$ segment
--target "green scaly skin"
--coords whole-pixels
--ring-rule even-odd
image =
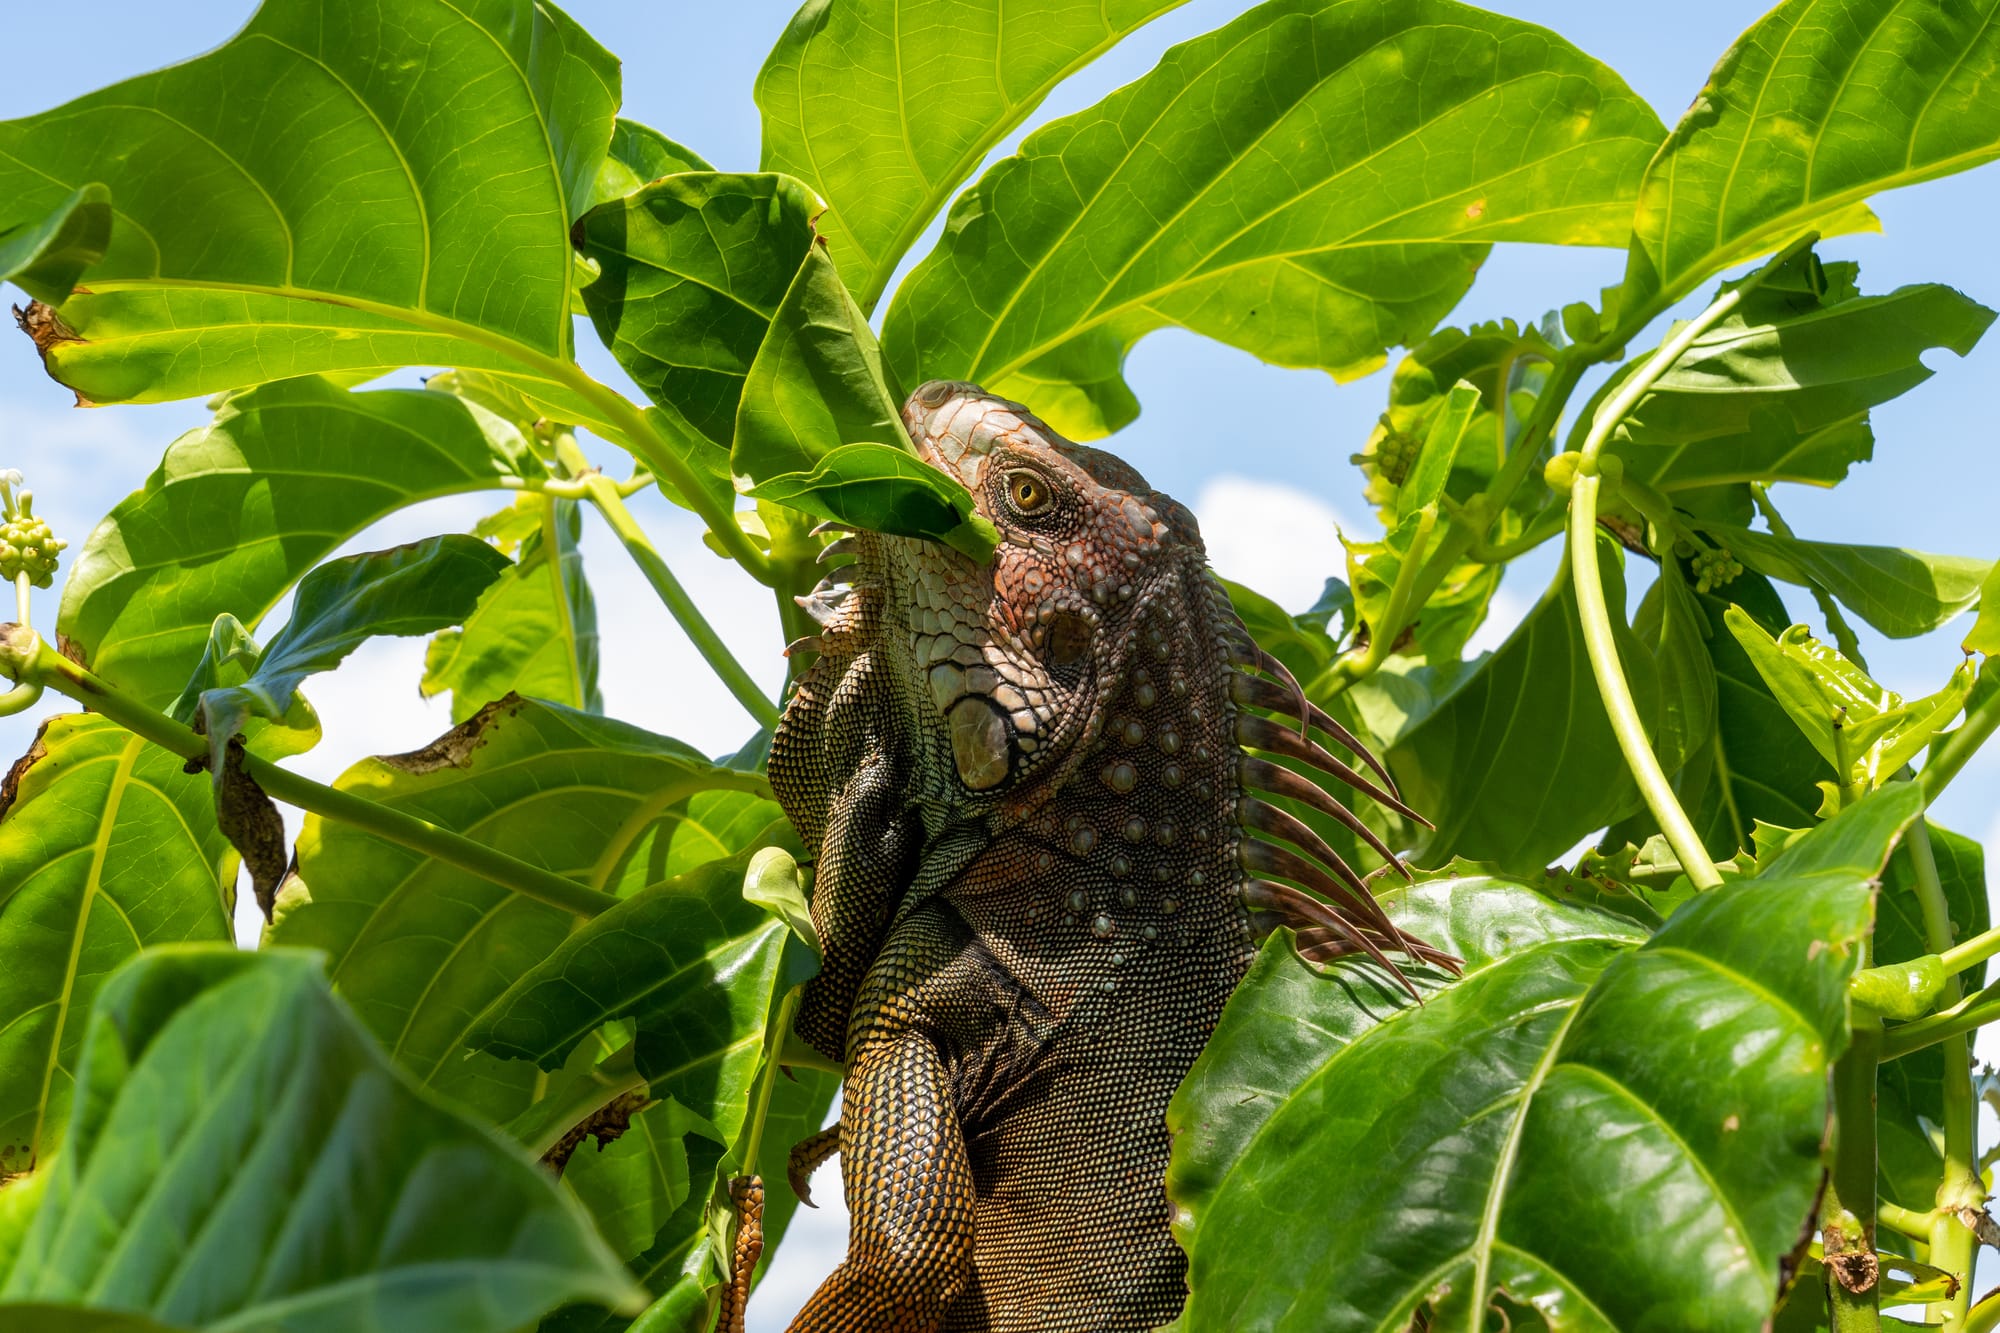
[[[794,1330],[1144,1330],[1174,1318],[1184,1299],[1184,1257],[1168,1233],[1166,1104],[1194,1061],[1264,933],[1287,924],[1315,960],[1359,950],[1449,961],[1399,932],[1334,852],[1257,788],[1358,823],[1320,786],[1244,752],[1245,745],[1292,756],[1402,809],[1398,800],[1309,740],[1302,718],[1360,754],[1359,746],[1286,686],[1254,672],[1283,673],[1257,650],[1210,572],[1193,516],[1113,456],[1065,441],[1021,407],[961,383],[920,387],[904,419],[924,458],[966,485],[1003,538],[991,566],[925,542],[860,532],[833,544],[829,559],[853,558],[804,602],[824,632],[770,749],[772,786],[818,863],[811,907],[825,958],[796,1019],[799,1036],[848,1068],[839,1130],[799,1145],[800,1170],[841,1151],[851,1223],[849,1255],[793,1323]]]

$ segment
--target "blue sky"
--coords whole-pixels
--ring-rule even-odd
[[[1318,373],[1277,370],[1193,336],[1169,331],[1142,342],[1127,368],[1145,413],[1110,446],[1197,510],[1218,569],[1301,609],[1343,564],[1333,526],[1372,531],[1358,473],[1348,462],[1384,404],[1385,373],[1340,387]],[[1988,387],[2000,383],[2000,335],[1964,359],[1935,353],[1933,381],[1876,413],[1877,457],[1835,492],[1782,486],[1775,497],[1800,536],[2000,556],[2000,473]],[[722,168],[754,169],[759,151],[752,79],[791,10],[782,0],[741,0],[731,6],[675,0],[570,0],[567,9],[625,61],[625,113],[689,144]],[[0,464],[25,470],[41,511],[76,545],[111,504],[140,484],[173,436],[206,420],[200,403],[72,411],[68,394],[43,376],[26,339],[0,336]],[[252,10],[251,0],[89,0],[89,4],[10,4],[3,22],[13,58],[0,88],[0,119],[42,110],[108,82],[198,53],[226,39]],[[686,647],[622,554],[599,534],[585,545],[605,624],[604,689],[609,711],[716,752],[734,747],[751,726]],[[1699,89],[1712,63],[1764,7],[1746,0],[1686,0],[1666,8],[1590,0],[1498,0],[1487,7],[1549,26],[1621,73],[1670,125]],[[1990,240],[2000,208],[2000,168],[1990,168],[1877,200],[1885,232],[1826,244],[1824,256],[1860,260],[1864,291],[1941,280],[2000,308],[2000,257]],[[415,747],[450,724],[445,706],[415,697],[423,644],[393,640],[370,645],[339,673],[308,688],[327,725],[328,741],[296,766],[325,781],[362,754]],[[638,506],[674,567],[756,675],[776,686],[780,637],[767,595],[703,549],[691,519],[646,496]],[[1619,278],[1620,252],[1501,246],[1452,323],[1511,315],[1526,322]],[[1082,107],[1149,69],[1168,45],[1216,26],[1248,6],[1241,0],[1197,0],[1148,28],[1057,91],[1033,124]],[[776,1281],[757,1298],[753,1327],[776,1327],[838,1253],[845,1229],[837,1207],[806,1217]],[[1935,690],[1955,663],[1962,622],[1924,640],[1890,644],[1863,631],[1868,660],[1884,683],[1911,694]],[[2000,746],[1971,766],[1936,807],[1937,819],[1978,837],[2000,836]],[[468,525],[494,503],[476,498],[421,506],[363,535],[359,550]],[[1524,612],[1554,568],[1553,544],[1512,573],[1498,609],[1502,621]],[[0,761],[26,749],[32,721],[0,719]],[[39,598],[37,624],[53,625],[54,593]],[[624,379],[600,352],[592,370],[615,384]],[[1792,599],[1795,615],[1819,628],[1808,598]],[[839,1199],[830,1178],[816,1194]]]

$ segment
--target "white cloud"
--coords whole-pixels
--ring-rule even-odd
[[[1340,530],[1359,540],[1374,536],[1373,523],[1354,524],[1318,497],[1290,485],[1226,473],[1206,481],[1193,503],[1212,567],[1224,577],[1251,587],[1295,613],[1315,603],[1328,576],[1345,576],[1345,554],[1338,537]]]

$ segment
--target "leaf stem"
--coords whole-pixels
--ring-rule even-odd
[[[1924,787],[1926,800],[1934,802],[1950,782],[2000,725],[2000,688],[1992,688],[1967,711],[1963,722],[1958,728],[1938,740],[1930,749],[1929,760],[1917,777]],[[1992,660],[1988,659],[1980,673],[1983,678],[1993,671]]]
[[[1934,1212],[1919,1212],[1885,1201],[1877,1201],[1878,1223],[1906,1237],[1928,1244],[1935,1215]]]
[[[663,603],[707,663],[756,722],[763,727],[774,727],[780,715],[774,703],[767,697],[709,623],[624,503],[616,482],[600,473],[584,478],[584,493],[614,532]]]
[[[780,1068],[780,1055],[784,1047],[786,1034],[790,1033],[803,988],[796,986],[788,990],[780,1003],[771,1033],[765,1044],[765,1060],[753,1098],[740,1169],[747,1173],[755,1173],[769,1107]]]
[[[1835,1064],[1833,1076],[1834,1124],[1834,1157],[1822,1201],[1820,1217],[1831,1333],[1873,1333],[1880,1328],[1880,1284],[1875,1249],[1877,1150],[1875,1127],[1877,1057],[1883,1035],[1879,1021],[1861,1010],[1853,1015],[1851,1043]]]
[[[242,769],[267,795],[321,816],[358,827],[381,838],[446,863],[527,897],[579,916],[591,917],[616,904],[619,900],[422,819],[338,789],[320,784],[248,753]],[[60,655],[27,626],[0,626],[0,670],[20,682],[33,682],[51,687],[151,742],[192,762],[207,763],[210,752],[206,737],[129,697],[85,668]]]
[[[1807,585],[1842,655],[1863,669],[1867,668],[1858,643],[1858,637],[1839,606],[1828,590],[1818,582],[1809,580]],[[1796,540],[1794,532],[1778,512],[1769,497],[1767,483],[1753,480],[1749,485],[1753,501],[1773,534],[1788,540]]]
[[[1692,882],[1699,888],[1713,888],[1722,880],[1677,798],[1647,738],[1620,661],[1603,592],[1597,552],[1597,507],[1601,486],[1599,456],[1617,426],[1698,338],[1731,312],[1770,275],[1817,237],[1811,233],[1793,242],[1670,337],[1644,366],[1627,378],[1599,409],[1581,448],[1570,500],[1569,555],[1586,651],[1617,740],[1649,808]]]
[[[1883,1060],[1894,1060],[1955,1037],[1962,1037],[2000,1018],[2000,982],[1928,1015],[1889,1029],[1885,1038]]]
[[[1962,1322],[1970,1302],[1976,1239],[1958,1210],[1982,1208],[1986,1194],[1978,1173],[1975,1110],[1967,1027],[1941,1034],[1938,1039],[1943,1048],[1942,1105],[1943,1172],[1936,1196],[1937,1207],[1931,1235],[1931,1264],[1954,1275],[1960,1283],[1957,1295],[1950,1301],[1945,1323]],[[1919,817],[1904,841],[1910,859],[1927,947],[1945,959],[1955,952],[1948,903],[1943,890],[1926,819]],[[1949,975],[1939,998],[1950,1009],[1959,1005],[1962,988],[1956,975]]]

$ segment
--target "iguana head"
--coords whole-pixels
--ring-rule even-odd
[[[1257,788],[1326,812],[1370,841],[1398,869],[1394,853],[1325,790],[1288,769],[1243,753],[1248,746],[1303,761],[1406,813],[1384,771],[1353,737],[1308,703],[1285,669],[1258,649],[1211,572],[1194,516],[1113,455],[1067,441],[1025,408],[965,383],[938,381],[919,387],[904,407],[904,423],[924,460],[965,486],[1000,538],[991,562],[984,565],[940,544],[861,531],[831,544],[824,559],[843,563],[803,604],[823,629],[809,645],[824,654],[791,709],[770,766],[775,787],[809,840],[824,822],[824,808],[855,763],[895,763],[909,804],[925,808],[931,828],[983,820],[994,831],[1040,816],[1065,789],[1102,807],[1090,825],[1118,827],[1128,805],[1135,824],[1154,828],[1184,809],[1180,824],[1204,831],[1233,819],[1238,827],[1215,835],[1217,848],[1242,847],[1246,907],[1314,931],[1325,955],[1381,945],[1431,956],[1394,929],[1354,872],[1296,817],[1251,795]],[[1381,778],[1372,782],[1308,738],[1310,724],[1351,749]],[[1347,913],[1300,912],[1319,901],[1256,875],[1292,878],[1341,901]],[[873,751],[837,757],[827,732],[881,737]],[[1322,866],[1266,842],[1257,833],[1289,841]]]

